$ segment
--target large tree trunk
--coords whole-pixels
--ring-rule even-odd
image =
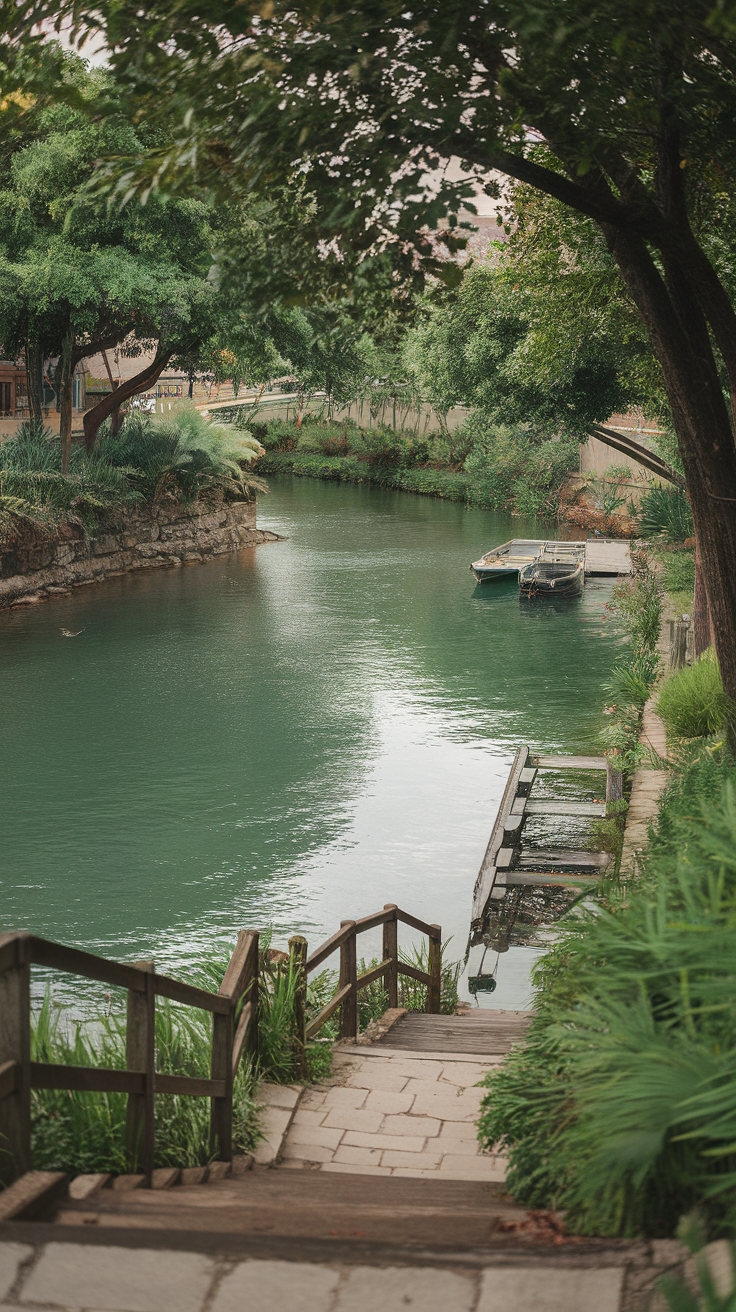
[[[93,449],[99,428],[106,418],[119,408],[124,401],[153,385],[169,362],[173,353],[169,351],[157,356],[153,362],[137,375],[123,383],[84,415],[85,446],[89,453]]]
[[[729,410],[725,401],[705,319],[690,282],[687,269],[664,253],[666,284],[643,242],[619,229],[603,229],[629,291],[647,327],[663,373],[691,503],[702,576],[708,600],[715,648],[725,691],[736,701],[736,448]]]
[[[60,415],[60,432],[62,467],[62,474],[68,474],[69,470],[71,446],[74,357],[74,346],[75,336],[73,328],[69,327],[65,333],[62,343],[62,351],[57,367],[57,385],[58,407]]]
[[[27,339],[25,349],[28,394],[29,402],[29,418],[31,423],[41,425],[43,421],[43,352],[38,343],[31,343]]]

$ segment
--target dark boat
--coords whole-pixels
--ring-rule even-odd
[[[519,571],[519,587],[521,595],[530,598],[537,596],[577,596],[582,594],[584,583],[584,562],[583,555],[576,546],[566,549],[559,546],[552,550],[548,549],[542,552],[537,559]]]

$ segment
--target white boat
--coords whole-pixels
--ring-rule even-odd
[[[514,539],[493,549],[471,564],[470,568],[478,583],[520,575],[520,571],[537,560],[544,552],[561,547],[565,550],[574,550],[584,557],[585,542],[560,543],[553,541]]]

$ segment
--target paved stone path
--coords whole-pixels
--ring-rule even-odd
[[[475,1124],[484,1089],[475,1087],[489,1069],[500,1064],[502,1057],[469,1058],[460,1054],[437,1055],[358,1045],[335,1049],[332,1078],[306,1090],[290,1124],[283,1152],[283,1166],[337,1172],[469,1180],[502,1181],[505,1177],[505,1159],[480,1151]]]
[[[648,845],[649,825],[657,816],[659,798],[670,779],[669,771],[652,769],[644,766],[636,771],[633,777],[629,808],[627,813],[621,861],[621,872],[631,873],[635,870],[640,853]],[[661,758],[666,758],[667,746],[664,724],[654,711],[655,696],[646,703],[643,713],[640,738],[643,746],[653,751]]]

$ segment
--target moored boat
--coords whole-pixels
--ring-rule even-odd
[[[573,547],[567,550],[558,548],[543,551],[536,560],[522,568],[519,573],[519,584],[520,594],[529,598],[537,596],[573,596],[582,594],[584,583],[584,560],[577,548]]]

